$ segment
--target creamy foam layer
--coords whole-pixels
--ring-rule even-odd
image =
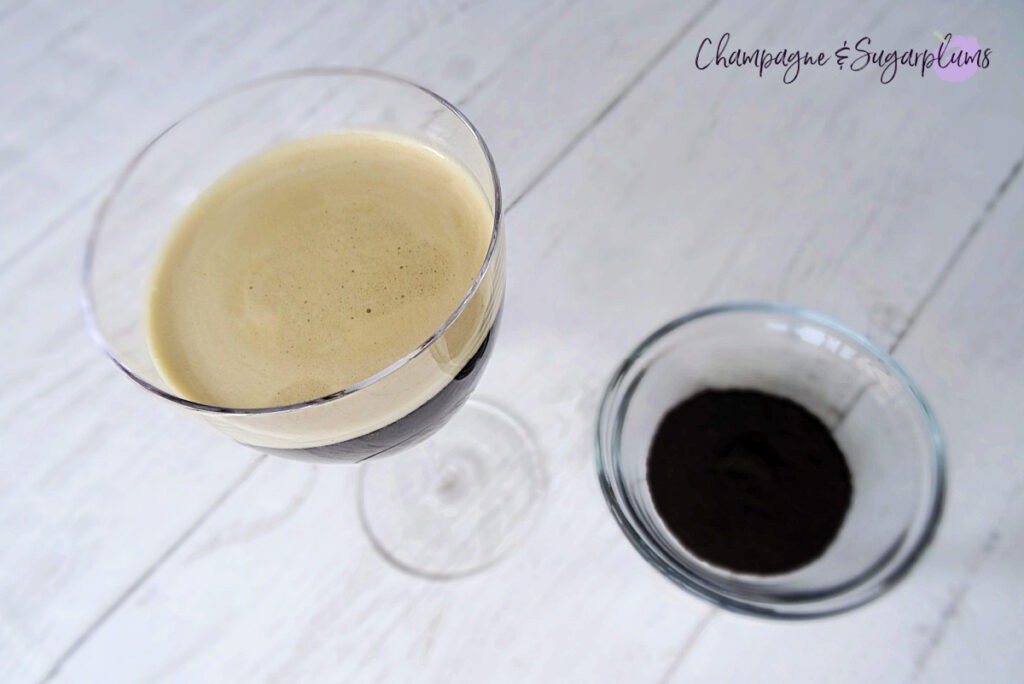
[[[157,264],[149,301],[148,340],[158,371],[176,393],[196,402],[234,408],[271,407],[314,399],[344,389],[379,372],[416,349],[447,320],[467,294],[484,261],[492,233],[493,209],[475,179],[456,163],[417,141],[389,134],[345,133],[292,142],[264,153],[227,173],[195,201],[180,221]],[[364,432],[409,412],[439,390],[473,353],[493,319],[489,281],[431,357],[392,379],[385,394],[368,392],[359,402],[353,394],[338,419],[361,422],[336,431],[325,422],[320,433],[300,441],[314,443]]]

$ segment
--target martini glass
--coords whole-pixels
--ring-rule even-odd
[[[238,86],[205,102],[164,130],[132,159],[99,211],[87,248],[84,272],[84,307],[88,324],[101,349],[133,381],[160,400],[202,420],[226,436],[265,453],[323,463],[363,463],[358,500],[360,518],[375,548],[398,568],[427,577],[448,578],[479,571],[503,556],[527,530],[546,483],[535,441],[523,423],[494,402],[468,401],[492,352],[500,318],[505,286],[505,248],[500,185],[492,156],[478,131],[456,107],[427,89],[393,76],[365,70],[334,68],[288,72]],[[201,193],[229,170],[271,147],[308,137],[348,131],[396,134],[417,140],[460,165],[477,181],[492,210],[488,249],[478,272],[458,305],[434,332],[378,372],[348,387],[337,387],[307,402],[263,408],[206,405],[181,396],[160,374],[146,340],[147,296],[157,259],[182,214]]]

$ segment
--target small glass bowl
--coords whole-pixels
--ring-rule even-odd
[[[597,465],[601,486],[611,511],[633,545],[661,573],[685,589],[713,603],[739,613],[786,619],[821,617],[852,609],[881,595],[905,575],[931,539],[941,514],[945,477],[944,445],[935,421],[920,391],[890,356],[860,334],[816,312],[766,303],[742,302],[702,309],[670,322],[643,341],[617,370],[603,397],[597,428]],[[853,499],[837,536],[821,557],[791,572],[769,575],[740,574],[701,560],[675,539],[654,509],[646,478],[648,452],[654,432],[665,413],[684,399],[706,389],[753,389],[789,398],[816,414],[831,430],[846,458],[853,478]]]

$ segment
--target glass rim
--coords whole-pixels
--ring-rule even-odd
[[[91,336],[103,352],[121,371],[146,390],[176,404],[201,412],[232,415],[253,415],[282,413],[329,402],[372,386],[403,367],[431,347],[456,321],[477,292],[493,261],[502,228],[502,195],[496,165],[490,150],[477,128],[456,105],[424,86],[402,77],[372,69],[340,66],[326,66],[286,70],[239,83],[218,92],[202,101],[168,125],[139,149],[119,173],[112,188],[106,194],[95,214],[86,243],[81,277],[80,304]],[[374,374],[347,387],[313,399],[289,404],[253,408],[220,406],[191,400],[156,386],[140,376],[125,364],[114,351],[97,319],[91,282],[97,245],[108,211],[149,151],[182,123],[213,106],[243,93],[277,83],[312,77],[353,77],[390,83],[415,89],[430,97],[452,114],[469,131],[485,158],[494,189],[490,240],[482,264],[468,290],[456,308],[434,332],[414,349]]]
[[[601,491],[618,525],[639,554],[668,579],[689,592],[718,606],[740,614],[787,620],[813,619],[846,612],[878,597],[904,578],[931,542],[942,516],[946,493],[946,447],[934,413],[920,389],[890,354],[859,332],[825,314],[808,308],[762,301],[745,300],[717,304],[697,309],[672,320],[655,330],[631,351],[613,374],[602,395],[594,437],[595,457]],[[666,551],[636,514],[623,485],[622,462],[619,442],[623,417],[639,377],[627,387],[624,383],[657,343],[677,329],[702,319],[731,313],[775,313],[815,323],[847,337],[878,360],[912,398],[929,440],[930,481],[926,491],[927,507],[915,516],[910,526],[882,556],[857,575],[828,589],[800,592],[774,592],[770,589],[754,592],[736,592],[676,561],[672,553]]]

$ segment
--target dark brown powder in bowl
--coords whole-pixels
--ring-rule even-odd
[[[754,574],[776,574],[794,570],[818,558],[835,538],[849,507],[852,495],[851,474],[844,456],[827,427],[806,408],[788,399],[754,390],[705,390],[681,402],[665,415],[656,432],[649,454],[647,478],[655,509],[673,535],[698,558],[731,571]]]

